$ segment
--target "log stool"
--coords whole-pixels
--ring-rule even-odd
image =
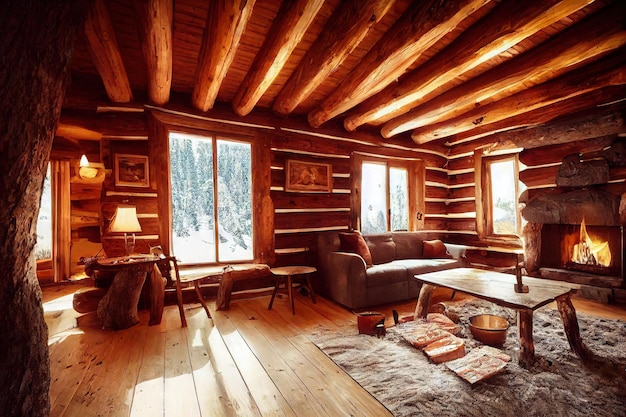
[[[292,314],[295,314],[295,309],[293,297],[293,291],[292,287],[293,283],[293,276],[302,275],[306,278],[306,287],[313,303],[316,303],[315,293],[314,293],[313,288],[310,282],[310,274],[317,271],[315,267],[307,266],[285,266],[281,267],[271,268],[270,270],[275,277],[276,281],[268,308],[270,311],[272,308],[273,302],[281,283],[284,281],[288,292],[288,296],[291,304]]]

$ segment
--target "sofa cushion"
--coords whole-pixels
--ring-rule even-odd
[[[464,266],[462,261],[454,259],[409,259],[396,261],[406,267],[408,275],[411,279],[416,275],[439,271],[449,269],[458,268]]]
[[[428,240],[423,242],[423,257],[427,259],[432,259],[436,258],[441,259],[446,258],[451,259],[452,257],[447,251],[445,244],[440,240]]]
[[[359,255],[363,258],[365,262],[368,267],[372,265],[372,256],[369,248],[360,232],[356,231],[352,232],[343,232],[339,233],[340,246],[339,249],[340,251],[345,252],[355,253]]]
[[[396,259],[408,259],[423,258],[423,238],[421,235],[414,232],[393,232],[392,237],[396,245]]]
[[[393,261],[389,263],[375,265],[368,269],[366,273],[367,287],[373,287],[405,281],[407,281],[408,276],[406,267],[397,261]]]
[[[390,233],[386,233],[384,234],[380,234],[366,235],[365,238],[371,254],[372,256],[372,261],[374,265],[382,264],[390,262],[396,259],[396,246]]]

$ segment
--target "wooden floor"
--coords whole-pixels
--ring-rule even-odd
[[[148,311],[140,311],[141,323],[129,329],[117,331],[102,330],[93,314],[77,318],[71,307],[71,296],[77,285],[64,285],[44,288],[44,306],[50,331],[49,345],[52,380],[50,390],[51,416],[165,416],[169,417],[224,416],[391,416],[389,412],[312,344],[305,336],[321,329],[336,330],[347,325],[356,333],[356,315],[321,297],[315,305],[301,294],[296,294],[296,316],[292,315],[286,298],[277,298],[271,311],[267,310],[269,296],[234,300],[229,311],[215,311],[215,303],[209,303],[213,319],[209,319],[199,304],[186,305],[187,328],[181,328],[177,306],[166,306],[162,322],[159,326],[148,326]],[[626,320],[626,307],[601,305],[575,299],[574,303],[578,311]],[[416,303],[408,302],[375,309],[386,314],[388,325],[392,324],[391,309],[411,315]]]

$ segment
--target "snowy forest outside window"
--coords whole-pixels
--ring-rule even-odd
[[[42,192],[41,203],[37,220],[36,231],[37,229],[37,239],[35,249],[35,257],[37,261],[52,259],[52,247],[53,243],[52,224],[53,213],[52,202],[51,171],[50,162],[48,165],[44,182],[44,187]]]
[[[234,261],[248,261],[253,259],[253,244],[251,143],[215,137],[204,137],[172,132],[169,136],[170,168],[172,212],[172,251],[182,264],[220,263]]]
[[[361,231],[365,234],[383,233],[387,231],[409,230],[409,183],[408,168],[401,166],[393,166],[390,162],[364,161],[361,166]]]

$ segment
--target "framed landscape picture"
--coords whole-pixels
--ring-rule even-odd
[[[332,169],[331,164],[308,162],[292,160],[286,160],[285,174],[286,180],[285,191],[292,192],[313,192],[328,193],[332,191]]]
[[[115,186],[149,187],[149,165],[147,156],[123,154],[115,154]]]

